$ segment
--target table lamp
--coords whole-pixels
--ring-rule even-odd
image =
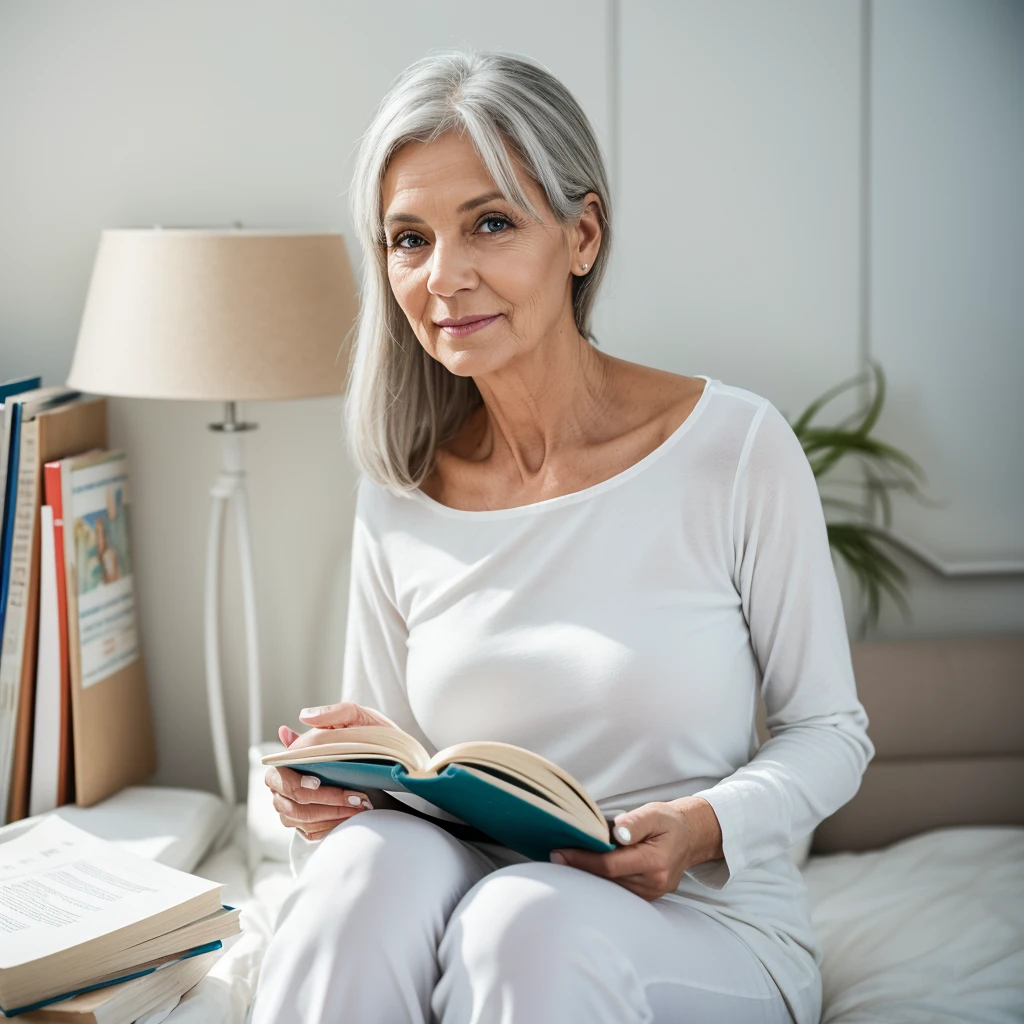
[[[357,291],[341,234],[231,229],[219,230],[153,228],[103,231],[98,250],[67,385],[79,390],[101,395],[224,402],[223,421],[209,425],[220,437],[222,468],[214,484],[206,554],[204,608],[205,672],[215,759],[221,793],[231,807],[236,801],[225,717],[221,671],[218,603],[224,520],[228,504],[235,504],[247,651],[250,749],[261,745],[263,730],[258,634],[242,436],[257,425],[238,420],[236,402],[290,399],[342,394],[348,362],[348,336],[358,309]]]

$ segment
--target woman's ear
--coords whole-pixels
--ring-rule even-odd
[[[600,197],[594,192],[589,192],[584,198],[584,206],[576,232],[577,238],[574,256],[574,272],[578,272],[585,262],[588,266],[588,270],[594,266],[600,247],[602,236],[601,219],[600,215],[601,205]]]

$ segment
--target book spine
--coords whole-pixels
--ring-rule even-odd
[[[54,553],[55,543],[52,508],[44,503],[40,516],[40,552],[39,619],[34,708],[32,719],[31,770],[27,812],[32,816],[56,809],[60,746],[60,661],[56,572]]]
[[[53,535],[57,598],[57,615],[59,646],[60,692],[60,751],[57,792],[57,805],[61,806],[74,800],[73,781],[73,752],[71,736],[71,706],[69,664],[68,604],[67,599],[63,510],[62,465],[60,460],[46,463],[44,470],[44,489],[46,502],[53,510]]]
[[[7,399],[0,407],[0,578],[2,578],[4,562],[4,530],[7,484],[7,474],[10,439],[10,423],[14,405]]]
[[[0,577],[2,577],[6,558],[4,541],[5,511],[10,486],[9,473],[9,465],[14,432],[14,418],[16,410],[20,414],[20,400],[13,397],[31,385],[34,379],[26,378],[22,381],[12,382],[3,386],[4,401],[2,408],[2,430],[0,430]],[[2,634],[2,622],[0,622],[0,634]]]
[[[83,729],[80,703],[82,695],[81,676],[81,655],[79,643],[78,582],[76,560],[73,505],[72,496],[72,465],[74,460],[70,458],[61,462],[60,474],[65,593],[66,611],[69,704],[71,721],[71,746],[76,762],[83,752]],[[82,773],[76,765],[73,769],[75,777],[76,803],[82,789]]]
[[[38,420],[21,423],[18,473],[10,549],[10,563],[6,570],[8,577],[7,606],[0,657],[0,805],[6,824],[13,766],[14,742],[22,684],[22,663],[29,613],[30,573],[34,542],[39,479],[38,446]]]
[[[3,637],[10,570],[11,550],[13,539],[13,523],[16,498],[20,437],[21,404],[16,402],[11,405],[10,427],[8,432],[9,442],[8,446],[9,454],[6,476],[7,485],[2,518],[0,522],[0,642]],[[2,661],[2,650],[0,650],[0,661]]]

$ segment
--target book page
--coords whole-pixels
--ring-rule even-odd
[[[333,730],[338,741],[301,747],[290,748],[262,757],[262,763],[266,765],[314,763],[318,761],[337,759],[358,760],[360,754],[373,758],[389,757],[399,762],[408,770],[415,770],[424,768],[430,756],[416,739],[400,729],[382,726],[352,726]]]
[[[154,973],[115,985],[93,990],[47,1006],[44,1010],[55,1019],[74,1020],[76,1015],[85,1015],[105,1010],[110,1011],[123,1010],[131,1006],[133,1012],[147,1013],[147,1008],[160,1005],[175,994],[182,995],[205,977],[220,955],[215,951],[186,958],[176,958],[157,966]]]
[[[498,741],[469,741],[449,746],[434,756],[429,763],[429,769],[440,771],[446,764],[468,762],[505,771],[542,790],[559,805],[573,810],[581,805],[591,813],[597,821],[603,824],[605,820],[596,803],[581,784],[559,765],[528,749]]]
[[[0,846],[0,968],[12,967],[86,942],[179,905],[203,893],[219,891],[223,885],[144,859],[72,826],[54,815],[24,834]]]

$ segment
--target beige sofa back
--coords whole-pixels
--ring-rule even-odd
[[[1024,825],[1024,635],[997,635],[950,639],[853,643],[852,654],[859,697],[869,717],[868,731],[877,751],[853,800],[822,822],[815,833],[813,853],[876,848],[939,826],[991,824]],[[758,715],[758,729],[762,742],[768,737],[762,705]]]

